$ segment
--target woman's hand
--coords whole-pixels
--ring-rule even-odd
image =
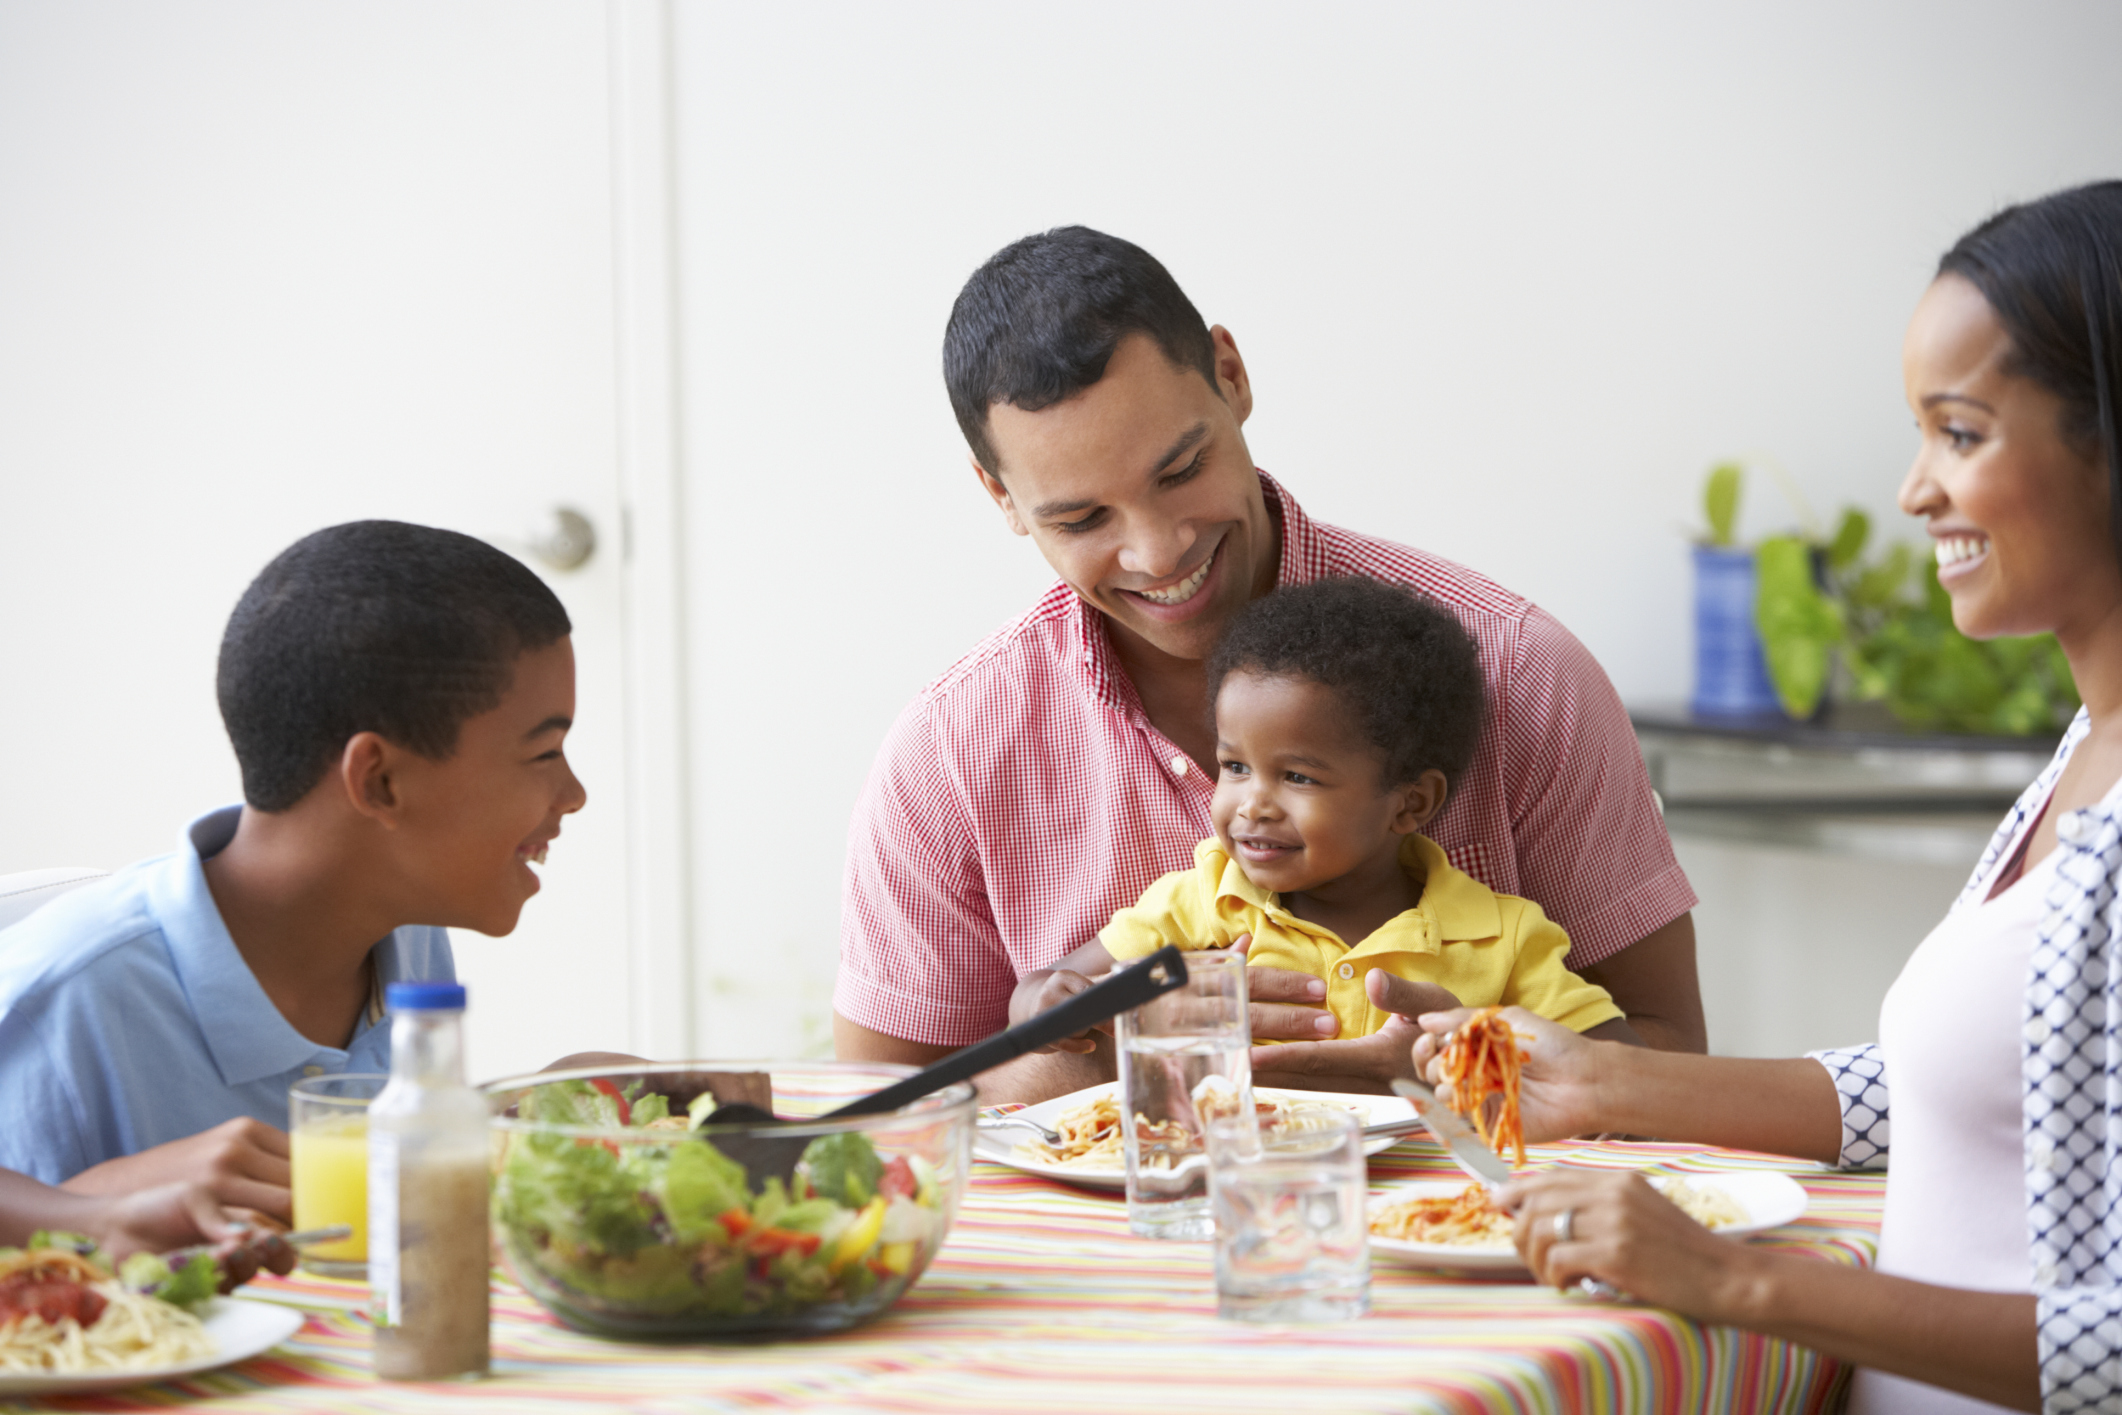
[[[1628,1296],[1705,1321],[1728,1321],[1754,1265],[1755,1251],[1714,1234],[1660,1194],[1638,1173],[1563,1168],[1538,1172],[1505,1187],[1499,1201],[1516,1212],[1516,1248],[1537,1280],[1566,1291],[1587,1277],[1606,1282]]]
[[[1520,1110],[1522,1132],[1527,1143],[1555,1140],[1607,1128],[1599,1115],[1598,1094],[1602,1052],[1620,1044],[1589,1042],[1569,1029],[1522,1008],[1510,1007],[1501,1016],[1518,1034],[1525,1057],[1521,1069]],[[1425,1014],[1416,1021],[1421,1033],[1413,1048],[1413,1065],[1456,1109],[1456,1099],[1442,1078],[1439,1060],[1444,1036],[1473,1016],[1472,1008]]]

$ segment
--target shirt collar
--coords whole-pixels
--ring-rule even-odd
[[[1404,838],[1399,857],[1403,868],[1422,873],[1426,883],[1419,904],[1386,924],[1365,943],[1376,941],[1380,951],[1406,951],[1407,940],[1389,937],[1398,932],[1397,925],[1411,916],[1426,912],[1434,924],[1436,943],[1494,938],[1502,933],[1501,909],[1492,890],[1450,864],[1442,849],[1424,835],[1416,834]],[[1215,871],[1215,899],[1228,899],[1269,912],[1289,924],[1319,933],[1315,926],[1288,913],[1275,893],[1266,891],[1247,878],[1237,862],[1222,851],[1219,841],[1213,838],[1197,845],[1197,864]],[[1419,951],[1437,951],[1432,946]]]
[[[1263,470],[1256,469],[1266,506],[1277,529],[1279,560],[1277,587],[1311,582],[1331,574],[1328,544],[1316,525],[1284,488]],[[1139,698],[1112,651],[1105,614],[1063,583],[1054,588],[1073,602],[1076,610],[1073,620],[1076,655],[1096,697],[1102,706],[1125,711],[1139,706]]]
[[[165,860],[150,886],[150,906],[166,942],[174,968],[204,1040],[225,1083],[234,1086],[285,1073],[309,1063],[323,1063],[329,1071],[341,1069],[348,1053],[312,1042],[293,1027],[270,1000],[234,944],[208,888],[202,864],[232,841],[243,808],[233,805],[201,816],[186,829],[178,851]],[[398,972],[394,938],[377,949],[375,970],[378,986]],[[365,1016],[361,1032],[374,1022]]]

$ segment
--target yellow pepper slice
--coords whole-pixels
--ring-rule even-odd
[[[884,1221],[886,1202],[880,1195],[872,1199],[855,1222],[841,1237],[828,1266],[830,1271],[837,1272],[866,1253],[877,1241]]]
[[[909,1270],[914,1256],[915,1244],[910,1241],[883,1244],[879,1251],[878,1260],[880,1265],[895,1274],[904,1274]]]

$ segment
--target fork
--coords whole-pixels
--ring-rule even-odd
[[[1013,1115],[1001,1117],[980,1117],[977,1123],[982,1130],[1009,1127],[1022,1127],[1034,1130],[1050,1145],[1058,1147],[1062,1142],[1062,1138],[1058,1132],[1028,1118]]]

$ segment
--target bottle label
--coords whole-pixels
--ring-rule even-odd
[[[402,1321],[403,1307],[400,1274],[399,1189],[399,1136],[371,1126],[368,1135],[368,1267],[371,1289],[371,1318],[376,1328],[395,1327]]]

